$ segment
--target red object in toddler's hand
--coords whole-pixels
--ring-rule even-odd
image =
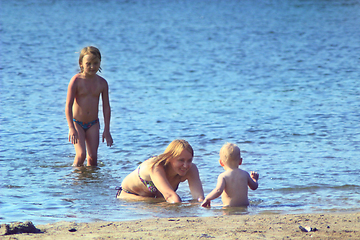
[[[203,202],[201,206],[204,207],[210,207],[210,200],[207,200]]]

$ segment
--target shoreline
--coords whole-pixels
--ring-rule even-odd
[[[27,233],[7,235],[0,235],[2,239],[16,239],[20,240],[35,239],[55,239],[59,240],[78,239],[200,239],[204,238],[219,239],[281,239],[285,238],[294,239],[360,239],[360,212],[335,212],[333,213],[286,214],[237,215],[227,215],[211,217],[192,217],[158,218],[141,220],[121,221],[106,221],[85,223],[65,222],[67,221],[34,226],[42,231],[39,233]],[[307,227],[311,227],[314,231],[306,232],[302,231],[298,226]]]

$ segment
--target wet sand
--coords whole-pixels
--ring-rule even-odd
[[[159,218],[119,222],[96,222],[86,223],[60,222],[52,224],[40,225],[35,226],[43,232],[40,233],[27,233],[7,235],[1,235],[0,239],[16,239],[20,240],[33,239],[55,239],[59,240],[82,239],[93,239],[97,240],[104,239],[360,239],[360,212],[352,212],[348,213],[328,213],[269,215],[236,215],[212,217],[192,217],[170,218]],[[307,232],[302,232],[299,226],[306,227],[311,227],[313,231]]]

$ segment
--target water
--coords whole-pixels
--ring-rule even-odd
[[[354,0],[235,1],[104,1],[44,1],[1,1],[1,35],[0,68],[1,72],[0,159],[1,172],[0,223],[30,220],[37,224],[64,221],[87,222],[101,220],[116,221],[156,217],[211,216],[226,214],[303,213],[360,210],[360,164],[358,160],[360,142],[359,41],[360,3]],[[190,194],[186,183],[181,185],[178,192],[185,202],[181,205],[172,205],[156,201],[142,202],[123,201],[115,198],[115,186],[142,161],[152,155],[161,153],[172,139],[183,138],[191,143],[195,151],[194,163],[198,166],[206,195],[215,187],[217,175],[223,171],[218,162],[218,151],[225,142],[235,142],[241,147],[244,163],[241,167],[247,171],[258,171],[260,175],[259,190],[249,191],[250,207],[246,209],[221,209],[219,199],[213,200],[214,208],[205,209],[190,201]],[[112,108],[111,131],[115,144],[111,149],[101,143],[99,148],[99,168],[71,168],[75,151],[67,141],[68,130],[64,110],[68,81],[78,70],[77,61],[80,49],[88,45],[94,45],[100,48],[103,58],[101,75],[108,80],[110,88],[110,103]]]

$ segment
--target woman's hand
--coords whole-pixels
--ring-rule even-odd
[[[166,176],[165,168],[161,165],[157,165],[159,166],[155,166],[150,172],[150,175],[151,179],[158,190],[163,196],[166,201],[170,203],[180,203],[181,201],[180,197],[175,192]]]

